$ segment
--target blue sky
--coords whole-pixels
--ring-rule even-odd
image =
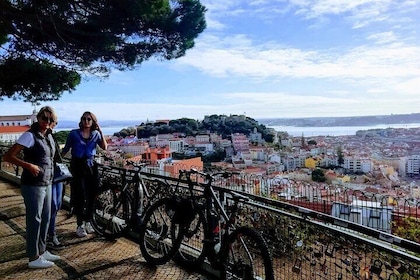
[[[206,14],[207,28],[197,39],[195,47],[187,52],[186,56],[172,61],[148,61],[134,71],[126,72],[114,71],[108,79],[86,78],[72,94],[64,93],[60,101],[43,103],[54,106],[60,120],[77,120],[84,111],[92,111],[101,120],[133,120],[138,121],[187,117],[200,120],[206,115],[217,114],[245,114],[252,118],[282,118],[406,114],[420,112],[420,0],[205,0],[201,1],[208,9]],[[28,114],[33,110],[31,104],[6,99],[0,102],[2,115]]]

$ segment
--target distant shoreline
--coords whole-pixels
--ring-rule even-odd
[[[420,123],[413,123],[409,124],[397,124],[387,125],[361,126],[338,126],[330,127],[332,126],[316,127],[307,127],[285,126],[269,126],[267,127],[272,128],[279,132],[283,131],[287,132],[290,136],[296,137],[305,136],[303,137],[322,136],[336,136],[355,135],[357,131],[365,131],[374,129],[401,128],[407,128],[405,129],[414,128],[420,128]]]
[[[412,114],[389,115],[381,116],[364,116],[342,117],[325,117],[303,118],[290,118],[288,119],[284,118],[262,119],[257,120],[263,124],[269,126],[285,126],[308,127],[314,126],[319,127],[356,126],[377,126],[386,125],[390,126],[399,125],[406,125],[420,122],[420,113],[416,113]]]

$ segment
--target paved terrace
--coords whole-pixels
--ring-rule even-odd
[[[135,242],[126,238],[121,238],[113,242],[105,240],[93,234],[84,238],[78,238],[75,233],[76,220],[74,216],[68,216],[67,210],[61,210],[57,218],[57,231],[66,247],[62,250],[54,252],[61,256],[61,260],[56,262],[54,267],[46,269],[28,269],[27,264],[28,259],[25,254],[25,226],[24,203],[17,186],[0,178],[0,279],[114,279],[144,279],[151,280],[156,279],[160,280],[171,279],[186,279],[195,280],[212,278],[196,273],[191,273],[182,269],[172,262],[158,267],[150,267],[140,254],[140,250]]]

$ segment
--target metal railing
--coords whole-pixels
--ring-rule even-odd
[[[262,178],[250,178],[243,174],[221,182],[215,182],[215,189],[219,192],[219,196],[229,203],[229,197],[224,195],[226,188],[232,188],[251,198],[250,202],[242,203],[239,221],[243,224],[258,229],[266,239],[272,253],[276,279],[411,279],[420,279],[420,243],[393,235],[392,223],[400,213],[396,213],[394,208],[388,208],[390,200],[373,196],[370,201],[357,199],[357,201],[368,201],[363,204],[353,204],[354,193],[347,201],[341,197],[336,201],[320,201],[304,199],[280,199],[267,195]],[[179,183],[176,174],[168,174],[158,166],[150,166],[144,179],[162,178],[171,183],[183,186],[183,182]],[[377,226],[360,217],[363,213],[376,214],[376,218],[381,208],[381,214],[391,218]],[[19,170],[1,161],[2,174],[19,175]],[[380,201],[380,204],[366,203]],[[186,168],[180,165],[177,170]],[[399,226],[405,226],[402,222]]]

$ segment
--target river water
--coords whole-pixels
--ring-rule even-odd
[[[319,136],[333,136],[354,135],[359,130],[379,129],[392,128],[415,128],[420,127],[420,123],[413,123],[409,124],[387,124],[371,126],[344,126],[322,127],[305,127],[283,126],[267,126],[274,129],[277,131],[285,131],[291,136],[298,137],[303,135],[304,137]]]

